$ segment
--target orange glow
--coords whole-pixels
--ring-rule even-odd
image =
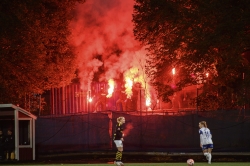
[[[94,100],[90,97],[88,100],[88,102],[92,102]]]
[[[109,98],[112,97],[113,91],[114,93],[114,80],[112,79],[111,78],[108,82],[109,87],[108,91],[108,95],[105,97]]]

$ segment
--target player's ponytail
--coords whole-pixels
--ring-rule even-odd
[[[206,129],[207,127],[206,121],[201,121],[200,124],[202,124]]]

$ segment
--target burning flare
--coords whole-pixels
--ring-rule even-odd
[[[174,67],[172,70],[172,74],[175,75],[176,73],[176,69]]]
[[[131,68],[124,73],[125,83],[126,81],[125,86],[125,92],[127,96],[127,98],[131,98],[132,94],[133,94],[132,89],[134,80],[136,83],[137,81],[135,81],[137,77],[138,75],[138,68],[134,67],[132,68]]]
[[[149,96],[147,96],[146,101],[146,105],[148,108],[151,104],[151,100]]]
[[[126,77],[125,80],[126,84],[125,82],[125,89],[126,87],[125,91],[127,95],[127,98],[131,98],[132,94],[132,90],[133,82],[131,79],[132,78]]]
[[[89,97],[88,102],[92,102],[93,101],[92,97]]]
[[[209,77],[209,73],[206,73],[206,77]]]
[[[146,101],[145,103],[148,108],[151,104],[151,100],[150,93],[149,89],[150,87],[147,82],[144,73],[141,71],[136,67],[132,67],[124,73],[125,82],[125,92],[127,96],[127,98],[131,98],[131,97],[133,94],[132,90],[133,84],[134,83],[139,83],[141,84],[141,88],[144,89],[145,92],[144,93]]]
[[[106,97],[108,98],[112,97],[112,95],[114,91],[114,80],[113,79],[109,79],[108,84],[109,85],[108,94]]]

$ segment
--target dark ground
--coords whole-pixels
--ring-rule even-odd
[[[27,165],[25,164],[30,164],[34,163],[39,164],[68,163],[74,164],[81,163],[106,163],[113,162],[115,154],[115,152],[109,152],[99,152],[73,153],[57,154],[39,155],[35,161],[0,161],[0,166],[3,162],[5,165],[22,164]],[[123,152],[123,161],[127,163],[140,163],[175,162],[181,162],[185,161],[189,158],[191,158],[198,162],[205,162],[206,160],[202,153],[171,153],[151,152]],[[214,162],[250,162],[250,152],[231,152],[233,153],[227,152],[228,153],[222,152],[214,152],[212,160]]]

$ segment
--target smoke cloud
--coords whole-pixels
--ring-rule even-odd
[[[124,137],[128,136],[131,130],[134,128],[132,123],[130,122],[131,123],[127,123],[125,129],[123,131]]]
[[[95,72],[97,72],[100,66],[104,66],[105,72],[100,76],[99,81],[106,81],[110,79],[118,78],[119,74],[123,73],[133,67],[137,67],[140,71],[139,72],[144,75],[145,57],[145,51],[135,39],[133,33],[133,28],[132,17],[134,1],[132,0],[110,0],[106,1],[100,0],[88,0],[83,4],[78,4],[76,12],[76,16],[71,25],[72,29],[73,44],[77,49],[78,58],[79,74],[82,89],[91,83]]]

